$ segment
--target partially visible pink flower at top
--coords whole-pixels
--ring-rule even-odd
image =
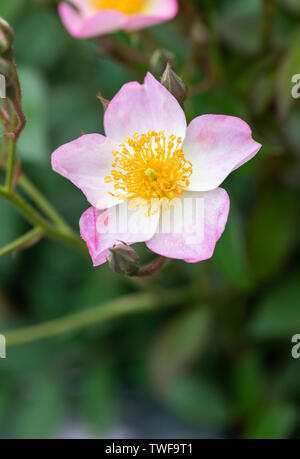
[[[218,187],[230,173],[254,157],[262,146],[252,139],[250,127],[239,118],[222,115],[203,115],[196,118],[187,126],[184,112],[177,101],[149,72],[142,85],[137,82],[126,83],[109,104],[104,116],[105,136],[94,134],[85,135],[58,148],[52,155],[52,167],[57,172],[70,180],[81,189],[92,206],[80,218],[81,235],[86,242],[95,267],[108,259],[110,248],[122,241],[128,244],[144,241],[151,251],[169,258],[182,259],[188,262],[198,262],[212,257],[217,242],[223,233],[229,213],[229,198],[225,190]]]
[[[71,35],[77,38],[89,38],[97,36],[109,34],[119,30],[131,31],[149,27],[169,20],[176,16],[178,9],[178,5],[177,0],[69,0],[74,4],[75,8],[66,3],[59,4],[59,13],[63,23]]]

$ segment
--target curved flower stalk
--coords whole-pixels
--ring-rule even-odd
[[[71,0],[67,3],[61,3],[59,6],[59,13],[63,23],[70,34],[76,38],[90,38],[109,34],[119,30],[131,31],[149,27],[169,20],[176,16],[178,9],[177,0],[75,0]]]
[[[111,248],[121,241],[129,245],[143,241],[151,251],[167,258],[183,259],[187,262],[198,262],[212,257],[217,242],[223,233],[229,213],[229,198],[225,190],[218,187],[230,173],[254,157],[262,146],[252,139],[250,127],[239,118],[222,115],[202,115],[193,120],[188,127],[183,109],[169,91],[148,72],[143,85],[136,82],[125,84],[109,104],[104,116],[105,137],[99,134],[85,135],[58,148],[52,155],[52,167],[57,172],[70,180],[81,189],[92,206],[80,218],[81,235],[86,242],[95,267],[107,261]]]

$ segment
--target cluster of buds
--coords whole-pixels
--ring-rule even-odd
[[[10,136],[15,140],[17,140],[25,125],[26,120],[22,109],[21,100],[21,88],[18,74],[14,58],[13,46],[14,38],[14,32],[7,22],[2,18],[0,18],[0,75],[4,76],[5,85],[6,99],[11,102],[16,119],[11,119],[10,114],[7,108],[1,109],[1,119],[5,126],[6,135]]]
[[[19,81],[14,60],[13,45],[14,37],[14,33],[12,29],[6,21],[2,18],[0,18],[0,73],[4,76],[6,83],[6,87],[7,97],[10,99],[14,99],[21,96]]]

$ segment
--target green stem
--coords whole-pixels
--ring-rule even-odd
[[[55,223],[60,227],[64,229],[64,231],[69,233],[73,235],[73,237],[77,237],[75,232],[71,229],[67,223],[59,214],[52,205],[47,199],[37,188],[23,172],[18,181],[18,184],[35,203],[53,223]],[[5,166],[1,166],[1,167],[5,169]]]
[[[16,147],[16,143],[13,139],[9,139],[9,153],[8,160],[6,168],[6,180],[5,185],[6,189],[10,192],[12,190],[13,184],[14,169],[15,159]]]
[[[187,303],[187,294],[186,290],[180,290],[182,291],[157,295],[150,293],[137,293],[125,296],[101,305],[95,308],[76,313],[68,316],[41,324],[28,327],[18,330],[4,333],[6,340],[6,346],[12,346],[32,342],[79,330],[91,325],[97,324],[132,313],[142,312],[158,308],[160,305],[164,307],[180,305]]]
[[[86,247],[79,237],[68,229],[62,228],[57,227],[50,224],[29,204],[21,197],[19,195],[11,193],[4,187],[0,187],[0,194],[15,206],[15,207],[33,226],[41,228],[48,236],[55,239],[65,243],[80,250],[85,253],[87,253]]]
[[[68,225],[62,217],[58,213],[47,199],[25,175],[24,172],[19,179],[18,184],[27,194],[51,220],[59,226],[65,228],[69,228]],[[73,230],[69,229],[71,233],[71,231]]]
[[[0,249],[0,257],[8,254],[18,249],[30,244],[32,242],[36,239],[42,237],[44,233],[42,229],[37,227],[27,233],[14,241],[11,243]]]

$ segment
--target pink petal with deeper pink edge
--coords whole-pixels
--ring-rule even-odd
[[[109,34],[121,29],[126,30],[135,30],[155,25],[170,20],[177,14],[178,8],[177,0],[152,0],[146,13],[127,16],[118,10],[110,9],[96,11],[89,7],[86,0],[73,0],[73,2],[81,12],[79,13],[66,3],[61,3],[58,8],[62,21],[69,33],[76,38],[89,38]]]
[[[125,27],[126,20],[126,16],[123,14],[115,10],[104,10],[91,14],[93,15],[88,14],[83,10],[81,14],[75,11],[72,7],[65,3],[61,3],[58,8],[61,19],[65,27],[71,35],[77,38],[89,38],[109,34]]]
[[[159,213],[149,216],[145,216],[145,208],[141,207],[134,209],[128,209],[128,201],[105,211],[98,210],[93,207],[89,208],[82,216],[80,220],[80,229],[81,235],[87,244],[94,266],[105,263],[109,256],[109,249],[122,241],[128,244],[132,244],[138,242],[143,242],[150,239],[155,233],[157,229],[159,220]]]
[[[173,215],[172,227],[172,231],[164,235],[161,231],[161,223],[164,217],[161,215],[160,232],[154,235],[152,239],[146,243],[147,247],[152,251],[168,258],[182,259],[188,262],[193,263],[208,259],[212,257],[216,243],[223,233],[228,217],[230,203],[228,195],[224,189],[220,188],[204,193],[196,192],[186,192],[178,199],[183,202],[181,215],[177,213]],[[185,212],[184,210],[188,204],[184,201],[192,198],[199,201],[198,212]],[[180,223],[179,230],[174,230]]]
[[[198,117],[192,121],[188,127],[186,137],[183,146],[185,158],[191,162],[193,166],[193,173],[188,190],[199,191],[205,191],[217,188],[233,170],[240,166],[255,156],[262,146],[252,139],[252,135],[251,130],[247,123],[236,117],[221,115],[204,115]]]
[[[113,159],[112,151],[116,148],[116,144],[107,138],[99,134],[90,134],[82,136],[77,139],[58,148],[52,155],[52,166],[54,170],[74,183],[77,187],[81,189],[90,203],[100,209],[104,209],[118,204],[119,200],[108,193],[114,191],[112,184],[106,184],[104,178],[110,175]]]
[[[171,20],[175,17],[178,11],[178,4],[177,0],[166,0],[162,1],[160,0],[152,1],[153,5],[147,15],[143,14],[129,16],[125,24],[125,30],[135,30],[148,27]]]
[[[142,135],[150,130],[159,132],[164,130],[167,136],[172,134],[183,139],[184,139],[186,131],[186,120],[185,115],[181,107],[175,98],[148,72],[143,85],[133,82],[125,84],[109,104],[104,116],[104,124],[106,135],[111,138],[119,142],[123,142],[126,137],[130,137],[137,132]]]

